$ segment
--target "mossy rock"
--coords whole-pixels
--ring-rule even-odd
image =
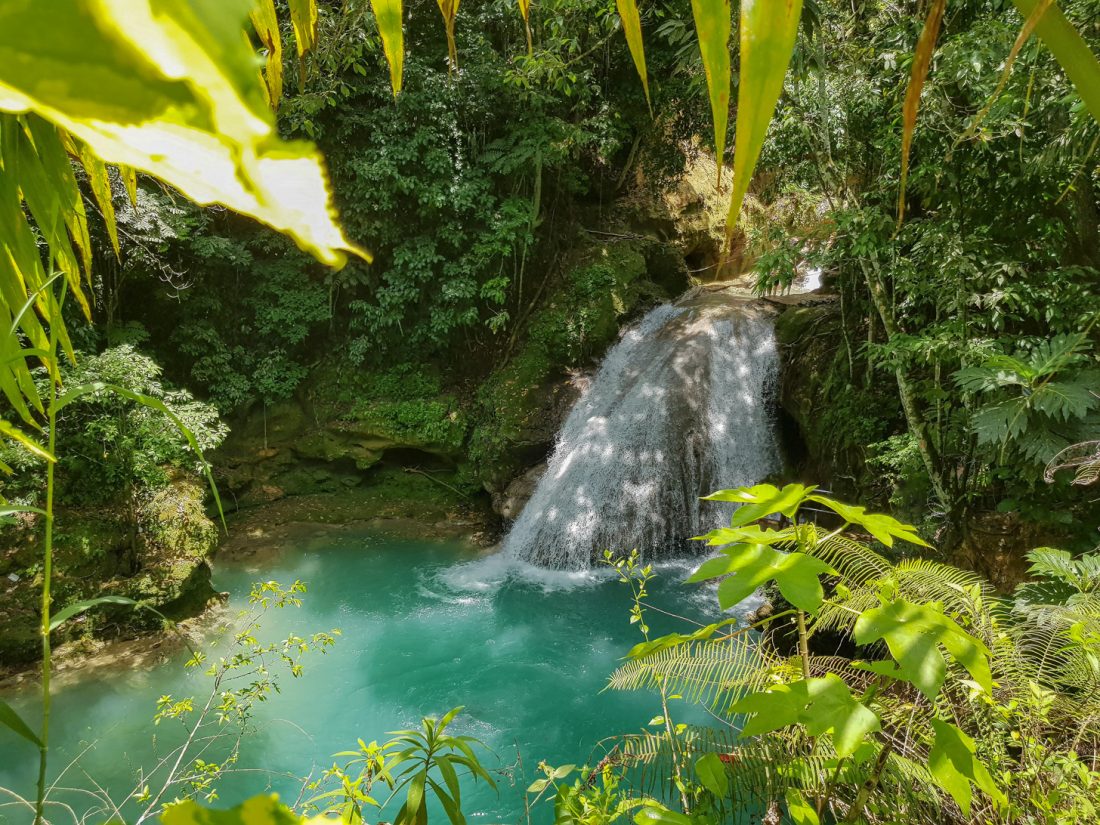
[[[59,510],[56,519],[54,566],[51,591],[55,610],[76,601],[107,595],[122,595],[149,605],[172,619],[198,614],[214,596],[207,560],[216,547],[219,532],[205,511],[205,486],[193,478],[178,475],[139,505],[136,525],[127,518],[128,508],[123,506],[93,510]],[[27,519],[5,533],[0,562],[0,664],[16,665],[34,660],[40,651],[39,612],[41,593],[41,525],[37,519]],[[52,633],[55,644],[83,636],[106,637],[128,636],[160,625],[160,620],[153,612],[118,606],[107,606],[88,611]]]
[[[564,378],[568,370],[592,364],[616,339],[623,324],[644,308],[669,298],[665,290],[648,279],[647,241],[623,241],[586,247],[530,322],[525,342],[515,356],[489,376],[478,392],[475,419],[468,452],[486,489],[499,492],[516,474],[545,456],[563,417],[578,394]]]

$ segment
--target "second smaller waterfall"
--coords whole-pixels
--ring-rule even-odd
[[[562,428],[546,472],[505,541],[504,551],[528,562],[561,569],[584,569],[607,548],[619,554],[635,548],[646,558],[685,554],[689,538],[717,526],[729,507],[699,501],[699,497],[718,488],[752,484],[779,468],[777,443],[769,408],[779,366],[770,309],[757,303],[709,295],[683,305],[663,305],[651,311],[611,349],[586,392],[575,405]]]

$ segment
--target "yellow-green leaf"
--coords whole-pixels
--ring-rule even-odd
[[[129,166],[119,165],[118,170],[132,207],[137,209],[137,185],[136,170]]]
[[[461,0],[436,0],[444,20],[448,46],[449,64],[449,71],[457,69],[457,52],[455,40],[455,21]]]
[[[401,0],[370,0],[389,67],[392,90],[395,98],[402,88],[403,60],[404,47],[403,42],[403,17]]]
[[[647,105],[651,106],[646,63],[639,11],[636,0],[616,0],[619,15],[631,55],[642,83]]]
[[[729,0],[691,0],[701,54],[707,81],[713,120],[717,168],[717,183],[720,187],[726,139],[729,107],[731,70],[730,64],[729,41],[731,30],[731,9]]]
[[[524,22],[527,45],[529,55],[533,53],[533,46],[529,15],[530,9],[530,0],[518,0],[518,5]]]
[[[110,178],[106,164],[84,143],[65,134],[67,146],[70,153],[79,159],[85,171],[93,197],[102,214],[109,238],[117,257],[120,253],[115,212]]]
[[[922,89],[929,69],[945,7],[945,0],[933,0],[928,12],[915,52],[909,81],[903,106],[903,127],[901,153],[901,165],[897,212],[897,223],[899,228],[904,218],[905,196],[912,138],[915,127]]]
[[[199,204],[220,203],[283,231],[323,262],[334,265],[344,262],[343,250],[358,252],[334,221],[326,174],[318,154],[310,144],[281,142],[255,70],[255,54],[242,35],[252,0],[56,0],[49,2],[0,5],[0,110],[15,112],[34,111],[84,141],[102,160],[142,170],[177,188]]]
[[[1100,61],[1091,51],[1080,34],[1067,19],[1056,2],[1036,23],[1035,29],[1039,36],[1054,55],[1095,120],[1100,123]],[[1030,17],[1041,0],[1012,0],[1024,18]]]
[[[282,78],[283,60],[281,36],[273,0],[256,0],[250,13],[250,17],[254,30],[267,51],[266,64],[263,77],[271,107],[277,110],[282,94]]]
[[[33,454],[47,461],[52,463],[56,461],[55,457],[42,445],[34,439],[26,434],[6,420],[0,419],[0,437],[8,438],[19,443]]]
[[[742,0],[740,16],[740,76],[736,125],[733,188],[727,222],[727,243],[731,243],[742,205],[777,103],[794,46],[803,0]]]
[[[316,0],[288,0],[292,24],[297,46],[298,55],[301,59],[316,46],[318,16]]]

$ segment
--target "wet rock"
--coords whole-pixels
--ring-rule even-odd
[[[504,519],[510,522],[515,520],[531,498],[539,481],[546,472],[547,464],[542,462],[511,481],[501,493],[493,496],[493,510]]]

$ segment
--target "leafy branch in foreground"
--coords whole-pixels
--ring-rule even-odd
[[[891,560],[851,534],[864,530],[890,549],[897,539],[924,546],[912,526],[835,501],[804,485],[759,485],[716,493],[712,498],[740,503],[729,525],[702,536],[720,551],[691,578],[717,582],[722,606],[765,581],[793,607],[740,627],[734,619],[638,644],[609,680],[610,689],[657,689],[664,703],[674,697],[705,706],[720,724],[705,729],[687,726],[609,739],[600,769],[614,772],[595,786],[599,770],[571,789],[552,772],[529,790],[540,798],[554,786],[560,799],[597,800],[606,789],[614,790],[599,810],[619,816],[633,810],[635,822],[693,823],[723,821],[746,811],[764,812],[769,822],[963,823],[976,821],[1074,823],[1095,817],[1100,772],[1083,754],[1095,753],[1100,740],[1100,614],[1096,601],[1098,557],[1075,558],[1049,549],[1032,553],[1035,583],[1021,586],[1013,600],[999,598],[973,573],[918,559]],[[835,513],[837,527],[829,529],[801,520],[800,509],[811,501]],[[591,816],[588,808],[559,806],[559,822],[580,823],[612,821]],[[635,598],[632,614],[645,611],[644,599]],[[811,560],[824,568],[807,577]],[[621,571],[631,569],[628,559],[615,562]]]

